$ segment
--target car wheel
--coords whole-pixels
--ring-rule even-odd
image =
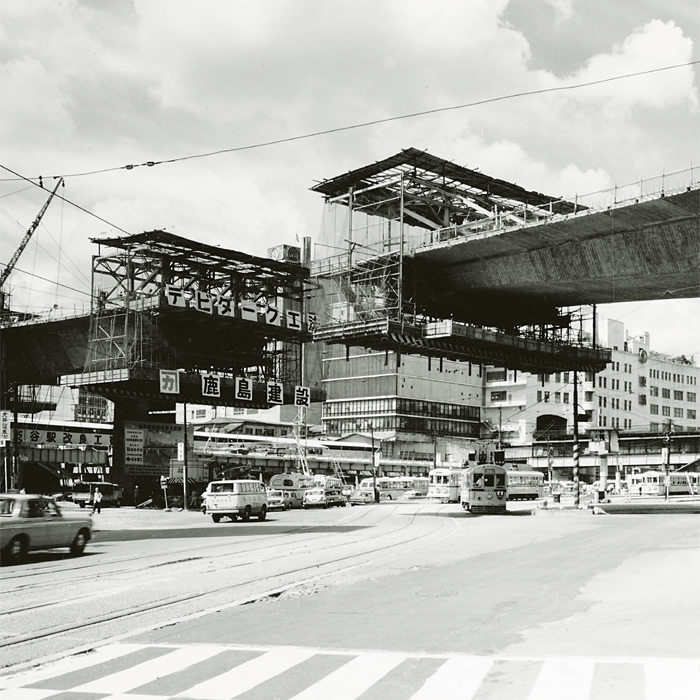
[[[258,519],[260,521],[264,521],[266,518],[267,511],[267,507],[264,503],[261,507],[260,514],[259,512]]]
[[[79,507],[82,508],[86,507],[85,506],[85,502],[84,501],[80,501],[79,503]]]
[[[245,521],[249,521],[251,516],[251,507],[247,504],[243,513],[242,519]]]
[[[292,507],[291,503],[287,503],[285,506],[285,510],[290,510]]]
[[[221,515],[217,514],[212,514],[212,519],[214,523],[219,523],[221,518]]]
[[[86,530],[80,530],[75,537],[70,547],[71,555],[78,556],[82,554],[84,550],[89,539],[89,536]]]
[[[17,536],[12,538],[5,548],[2,552],[2,564],[15,564],[23,562],[26,558],[28,547],[28,543],[25,537]]]
[[[120,508],[121,504],[121,502],[120,501],[116,501],[115,506],[116,508]]]

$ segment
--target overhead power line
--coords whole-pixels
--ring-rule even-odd
[[[295,136],[287,137],[241,146],[233,147],[161,160],[151,160],[141,163],[123,165],[95,170],[61,175],[65,178],[93,175],[122,170],[132,170],[136,168],[149,167],[243,151],[250,150],[363,128],[391,122],[473,107],[523,97],[579,89],[592,86],[699,64],[700,60],[599,79],[580,83],[513,93],[462,104],[426,110],[317,131]]]

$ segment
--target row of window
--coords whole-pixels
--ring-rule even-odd
[[[696,402],[697,398],[696,392],[684,392],[681,390],[673,390],[673,400],[680,401]],[[661,398],[671,399],[671,389],[661,387]],[[659,387],[650,385],[649,392],[651,396],[659,396]]]
[[[341,417],[346,418],[359,417],[365,415],[373,415],[372,422],[374,423],[381,418],[380,414],[394,413],[423,418],[437,418],[468,421],[478,421],[480,417],[480,407],[401,398],[385,398],[381,399],[371,399],[336,401],[323,404],[323,418]],[[354,418],[355,424],[359,418]]]
[[[683,383],[691,385],[697,385],[697,376],[693,375],[686,375],[678,373],[672,373],[667,371],[652,369],[650,369],[649,374],[650,378],[659,379],[676,383]]]
[[[696,409],[687,409],[684,414],[683,408],[675,407],[673,409],[673,418],[686,418],[690,420],[696,420],[697,414]],[[671,407],[662,404],[661,409],[661,415],[669,417],[671,416]],[[649,407],[651,415],[659,415],[659,405],[655,404],[650,404]]]
[[[427,419],[421,416],[378,416],[372,419],[373,430],[377,432],[386,431],[403,431],[427,434],[436,434],[444,436],[479,438],[479,423],[432,419]],[[358,430],[358,423],[356,419],[324,419],[324,425],[328,434],[347,434]]]

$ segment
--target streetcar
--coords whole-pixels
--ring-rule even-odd
[[[629,475],[626,480],[628,487],[628,491],[631,496],[664,496],[666,492],[666,474],[662,471],[649,471]],[[692,472],[675,472],[668,475],[669,482],[668,495],[697,495],[700,484],[700,474]]]
[[[463,508],[470,513],[502,514],[506,513],[507,493],[507,471],[505,467],[494,464],[479,464],[464,470],[462,476],[460,490],[460,501]]]
[[[438,500],[444,503],[460,503],[460,486],[463,469],[443,468],[436,468],[429,471],[429,477],[428,498]]]
[[[507,497],[509,501],[520,500],[534,500],[543,496],[544,482],[544,476],[541,472],[533,471],[507,470]]]

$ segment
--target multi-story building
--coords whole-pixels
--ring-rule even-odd
[[[612,350],[611,363],[600,373],[578,373],[577,397],[579,434],[586,434],[593,430],[613,429],[619,432],[700,432],[697,388],[700,368],[684,357],[672,357],[651,350],[649,333],[634,337],[626,336],[624,324],[612,320],[603,325],[600,343]],[[572,435],[574,418],[574,371],[537,375],[487,366],[484,375],[484,417],[493,432],[501,441],[511,444],[527,444],[546,436]]]
[[[571,478],[573,465],[574,411],[578,407],[578,436],[581,441],[581,473],[591,480],[600,471],[601,455],[606,457],[611,473],[662,467],[666,464],[675,469],[697,459],[700,430],[697,387],[700,369],[693,361],[683,357],[674,357],[653,351],[649,333],[630,337],[621,322],[611,320],[601,324],[599,342],[612,350],[611,360],[606,368],[597,374],[566,372],[538,375],[491,367],[484,368],[484,420],[494,440],[505,449],[506,459],[519,458],[539,468],[552,468],[564,478]],[[574,399],[574,382],[577,378],[578,382]],[[671,445],[667,455],[662,448]]]

